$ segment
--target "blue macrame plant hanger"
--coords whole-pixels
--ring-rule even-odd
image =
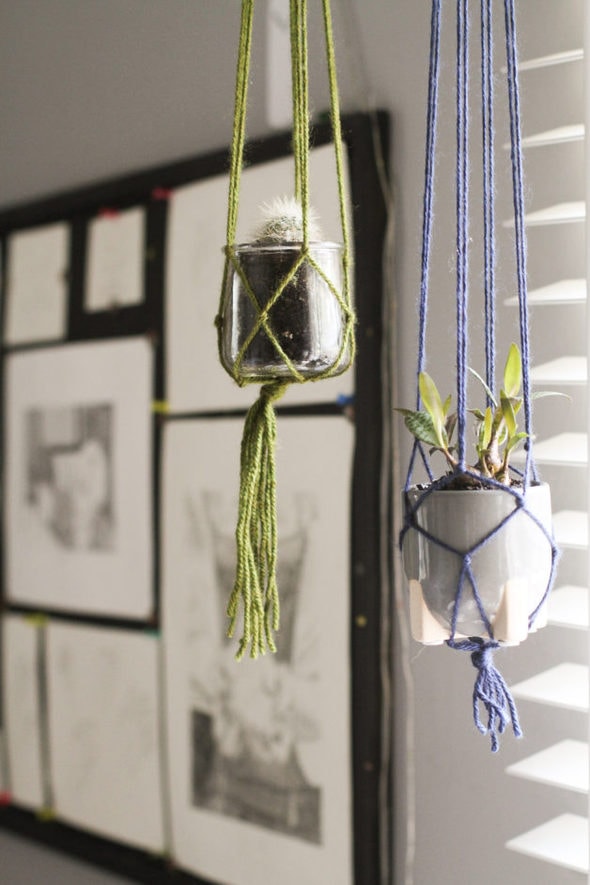
[[[505,680],[493,664],[493,652],[506,642],[498,626],[499,612],[491,615],[486,611],[482,581],[475,564],[490,555],[504,534],[520,524],[536,544],[543,544],[546,567],[533,607],[524,611],[524,634],[507,644],[517,644],[533,628],[546,603],[553,581],[558,554],[551,527],[548,486],[544,514],[532,505],[540,485],[533,456],[524,200],[514,0],[502,0],[504,11],[516,269],[520,344],[522,359],[522,391],[526,455],[523,469],[512,486],[482,476],[466,463],[467,416],[469,269],[469,194],[470,172],[469,139],[469,0],[456,0],[457,55],[456,60],[456,332],[457,468],[435,480],[422,441],[414,441],[405,484],[405,517],[399,543],[403,550],[410,540],[425,550],[409,584],[422,596],[421,581],[427,559],[443,558],[455,563],[447,626],[434,625],[449,647],[468,652],[478,672],[473,693],[473,717],[478,730],[490,736],[492,752],[499,749],[499,737],[510,723],[517,738],[522,733],[515,704]],[[493,0],[480,0],[481,42],[481,105],[483,217],[483,260],[485,336],[485,382],[490,391],[494,391],[496,368],[494,145]],[[439,87],[442,0],[432,0],[420,293],[419,304],[418,377],[425,370],[431,246],[433,235],[433,214]],[[473,501],[472,495],[488,496],[495,492],[502,497],[501,515],[478,536],[464,543],[450,542],[444,531],[438,532],[427,512],[440,491],[445,507],[449,506],[458,484],[476,480],[483,491],[461,491]],[[461,627],[461,611],[467,600],[481,624],[480,635],[465,634]],[[422,460],[430,483],[412,487],[416,459]],[[418,385],[416,410],[420,411],[422,400]]]

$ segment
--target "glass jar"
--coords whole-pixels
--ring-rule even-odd
[[[340,353],[347,320],[339,302],[323,274],[338,292],[343,292],[342,245],[334,243],[320,242],[309,244],[308,251],[322,273],[305,260],[281,292],[268,314],[268,323],[282,351],[300,375],[309,379],[331,370],[330,374],[339,374],[347,369],[350,363],[350,346]],[[256,332],[242,354],[242,350],[258,321],[259,313],[272,299],[300,257],[302,243],[267,244],[251,243],[233,247],[235,259],[258,304],[257,308],[240,275],[230,260],[222,302],[221,343],[220,351],[222,363],[228,372],[239,380],[268,380],[289,378],[293,374],[283,355],[262,327]]]

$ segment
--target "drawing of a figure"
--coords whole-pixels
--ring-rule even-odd
[[[278,575],[281,598],[281,631],[276,654],[235,664],[235,647],[225,636],[226,623],[225,608],[234,577],[235,553],[231,522],[224,520],[220,503],[214,494],[204,496],[204,509],[209,529],[194,542],[207,548],[212,561],[218,631],[214,651],[210,653],[208,669],[192,673],[191,747],[192,751],[192,802],[196,806],[227,815],[315,843],[321,843],[321,789],[312,766],[305,765],[309,755],[304,748],[316,745],[321,737],[321,728],[313,707],[307,704],[319,679],[319,661],[315,641],[304,642],[297,629],[313,505],[309,500],[299,501],[296,523],[280,533]]]
[[[25,436],[27,452],[26,504],[34,513],[38,524],[53,541],[63,548],[74,550],[111,551],[114,547],[115,517],[113,495],[113,407],[108,404],[54,408],[35,408],[25,413]]]

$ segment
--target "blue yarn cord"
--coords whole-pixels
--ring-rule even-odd
[[[436,152],[438,93],[440,62],[440,0],[433,0],[432,4],[427,119],[424,192],[423,199],[422,244],[419,313],[418,363],[418,373],[423,372],[425,365],[425,356],[429,277],[433,217],[434,183],[434,169]],[[417,389],[417,410],[421,403],[419,389]]]
[[[493,33],[492,0],[481,0],[481,31],[482,129],[483,175],[484,279],[485,347],[486,382],[491,391],[495,389],[495,345],[496,327],[495,304],[495,231],[494,217],[495,213],[494,140],[494,93],[493,70]],[[488,396],[488,406],[493,405]]]
[[[468,297],[468,230],[469,214],[468,197],[469,151],[468,139],[469,131],[468,98],[469,34],[468,5],[466,0],[457,0],[457,66],[456,125],[457,147],[456,180],[456,229],[457,271],[456,291],[457,341],[457,453],[460,471],[466,470],[466,447],[468,327],[467,309]]]
[[[437,130],[437,121],[441,20],[440,12],[441,0],[432,0],[428,90],[427,111],[422,233],[421,276],[420,285],[417,380],[425,365],[428,295],[433,217],[434,185],[434,171],[436,152]],[[404,490],[408,490],[411,484],[416,457],[419,454],[430,482],[434,481],[434,477],[421,442],[415,441],[412,450]],[[416,410],[420,409],[422,402],[417,381],[416,398]]]
[[[520,112],[515,11],[514,0],[505,0],[505,22],[507,75],[509,107],[512,178],[515,232],[515,242],[519,313],[520,338],[522,361],[522,386],[523,390],[524,428],[529,437],[525,444],[526,456],[523,481],[525,490],[531,481],[539,481],[532,454],[532,403],[529,367],[530,363],[529,327],[527,295],[527,248],[525,222],[525,210]]]
[[[473,665],[478,671],[473,693],[473,716],[476,727],[482,734],[490,736],[492,753],[499,750],[499,736],[505,732],[507,725],[511,724],[514,735],[518,738],[523,736],[515,703],[507,683],[494,665],[493,653],[500,645],[494,641],[487,641],[477,637],[455,642],[449,640],[447,645],[457,650],[470,652]],[[482,705],[487,714],[487,722],[483,722],[481,716]]]

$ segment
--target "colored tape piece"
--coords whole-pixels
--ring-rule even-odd
[[[170,410],[169,402],[161,400],[156,400],[152,402],[152,412],[159,414],[168,414]]]
[[[49,617],[45,614],[41,613],[33,613],[25,616],[25,622],[34,627],[39,628],[43,627],[47,625],[49,621]]]
[[[12,802],[12,794],[8,791],[0,791],[0,807],[9,806]]]
[[[120,216],[120,210],[116,209],[112,207],[104,207],[99,210],[98,215],[99,218],[110,219],[114,219]]]
[[[46,823],[53,821],[56,817],[56,813],[54,809],[49,807],[43,807],[37,811],[36,815],[39,820]]]
[[[151,196],[153,200],[162,201],[166,201],[170,199],[172,195],[172,190],[168,188],[162,187],[156,187],[151,191]]]

